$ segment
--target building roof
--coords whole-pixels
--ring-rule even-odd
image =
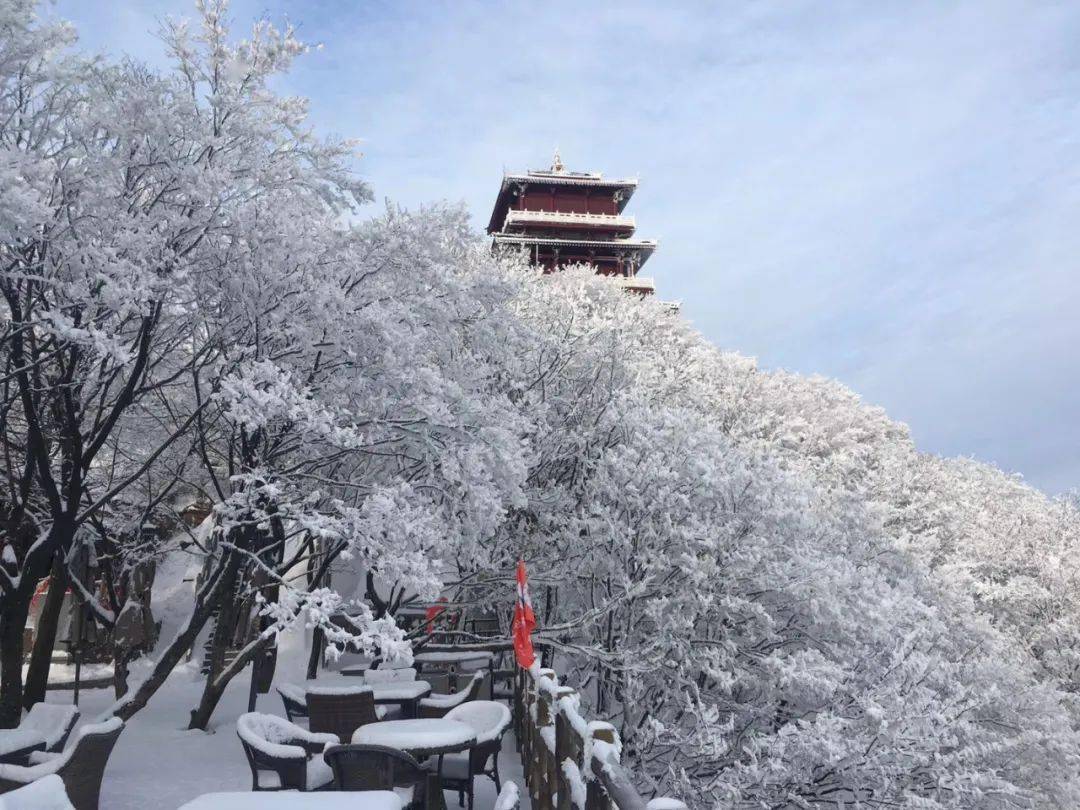
[[[638,184],[637,178],[615,179],[605,179],[601,173],[585,172],[572,172],[554,168],[547,170],[532,170],[522,173],[504,173],[500,188],[487,229],[488,233],[493,233],[501,229],[506,212],[510,206],[510,194],[515,185],[530,184],[545,186],[556,185],[587,186],[595,188],[605,188],[624,191],[618,203],[618,212],[622,211]]]
[[[608,239],[598,240],[594,239],[556,238],[497,233],[493,236],[494,245],[498,245],[523,247],[532,246],[563,247],[595,248],[600,252],[617,253],[623,251],[637,251],[641,254],[638,267],[644,264],[658,246],[657,240],[631,239]]]

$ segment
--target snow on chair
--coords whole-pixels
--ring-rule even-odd
[[[464,796],[468,795],[468,809],[472,810],[474,797],[474,776],[485,775],[492,779],[497,792],[501,791],[501,782],[498,767],[498,755],[501,749],[501,738],[511,724],[511,714],[508,707],[498,701],[474,700],[463,704],[446,713],[445,719],[459,721],[471,727],[476,735],[476,743],[469,751],[444,755],[441,770],[443,788],[459,792],[459,805],[464,805]]]
[[[60,754],[37,752],[31,756],[32,766],[0,765],[0,793],[5,793],[52,774],[59,776],[62,780],[69,799],[76,810],[98,810],[101,784],[109,756],[125,725],[121,719],[114,717],[102,723],[85,725],[80,729],[73,744]]]
[[[476,700],[479,696],[484,679],[487,674],[487,670],[480,670],[474,673],[468,685],[463,689],[455,693],[445,694],[432,694],[419,701],[418,718],[443,718],[451,710],[467,702]]]
[[[46,751],[52,753],[62,752],[66,742],[80,715],[78,708],[72,705],[39,703],[33,705],[18,727],[38,732],[46,741]]]
[[[298,719],[308,719],[308,713],[305,690],[294,684],[284,683],[277,686],[276,690],[282,699],[286,715],[290,722],[294,722]]]
[[[279,717],[252,712],[241,715],[237,722],[237,732],[252,770],[253,791],[297,789],[301,791],[316,790],[326,786],[332,781],[333,775],[328,765],[314,755],[321,754],[327,746],[337,744],[340,740],[333,734],[313,733]],[[267,774],[265,782],[260,774]]]
[[[309,683],[306,689],[305,701],[308,709],[309,727],[312,731],[332,733],[344,741],[350,741],[353,733],[358,727],[381,720],[387,714],[384,706],[376,706],[371,686],[345,687],[334,687],[320,686]]]

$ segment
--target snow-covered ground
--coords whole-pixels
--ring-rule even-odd
[[[172,810],[202,793],[231,790],[248,791],[251,787],[251,774],[235,730],[236,720],[246,709],[249,681],[246,674],[237,677],[228,688],[207,732],[185,730],[189,712],[197,703],[203,681],[194,667],[179,667],[147,706],[132,719],[117,743],[106,771],[101,800],[101,810]],[[83,690],[80,700],[81,722],[91,721],[113,702],[112,689]],[[508,733],[500,759],[500,775],[523,786],[520,761],[514,749],[512,737]],[[493,783],[484,776],[476,780],[476,810],[492,810],[496,796]],[[257,711],[284,716],[280,697],[273,691],[258,698]],[[47,701],[54,703],[71,703],[71,691],[51,691]],[[456,793],[445,793],[448,810],[458,807]],[[526,792],[522,789],[522,808],[529,810]]]

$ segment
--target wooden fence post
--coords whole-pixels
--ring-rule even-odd
[[[603,787],[600,779],[595,777],[587,780],[586,810],[611,810],[612,801]],[[616,743],[613,729],[607,728],[594,728],[591,734],[593,740],[598,740],[612,744]],[[587,762],[583,765],[590,770],[590,774],[594,773],[593,768],[593,762]]]
[[[549,728],[553,731],[551,696],[546,690],[537,689],[537,753],[540,755],[534,758],[537,768],[537,781],[539,786],[537,810],[554,810],[554,786],[552,776],[552,762],[554,758],[554,752],[550,750],[545,733]]]
[[[557,790],[557,810],[572,810],[572,792],[569,781],[563,770],[563,762],[568,759],[577,764],[580,746],[577,741],[577,735],[558,703],[564,698],[569,698],[577,694],[576,690],[568,687],[560,687],[557,693],[555,770]]]
[[[523,670],[515,665],[515,669],[513,683],[513,703],[514,701],[513,721],[515,740],[515,746],[518,753],[522,752],[522,740],[524,732],[523,713]]]
[[[534,765],[535,752],[534,748],[535,730],[532,714],[533,696],[533,680],[530,672],[522,670],[522,677],[523,682],[522,689],[523,704],[522,719],[523,732],[522,736],[523,754],[523,771],[531,800],[535,801],[536,796],[535,792]]]

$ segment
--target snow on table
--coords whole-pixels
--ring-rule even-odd
[[[17,728],[13,729],[0,731],[0,756],[4,756],[38,745],[45,746],[46,738],[42,731]]]
[[[205,794],[181,806],[181,810],[401,810],[402,802],[399,796],[391,791],[372,790],[368,791],[323,791],[312,793],[286,792],[222,792]]]
[[[429,694],[432,688],[429,682],[416,680],[417,681],[402,681],[398,682],[369,684],[376,702],[400,700],[413,700]]]
[[[475,744],[476,732],[468,725],[459,721],[440,719],[409,719],[371,723],[360,727],[353,733],[352,742],[358,744],[383,745],[405,751],[421,751],[433,753],[458,751]]]
[[[324,679],[317,681],[309,681],[302,685],[286,683],[278,684],[277,689],[291,699],[306,705],[306,692],[311,691],[326,694],[351,694],[370,691],[376,703],[414,700],[425,696],[432,690],[429,682],[418,680],[371,684],[366,683],[362,684],[351,683],[343,679]]]

